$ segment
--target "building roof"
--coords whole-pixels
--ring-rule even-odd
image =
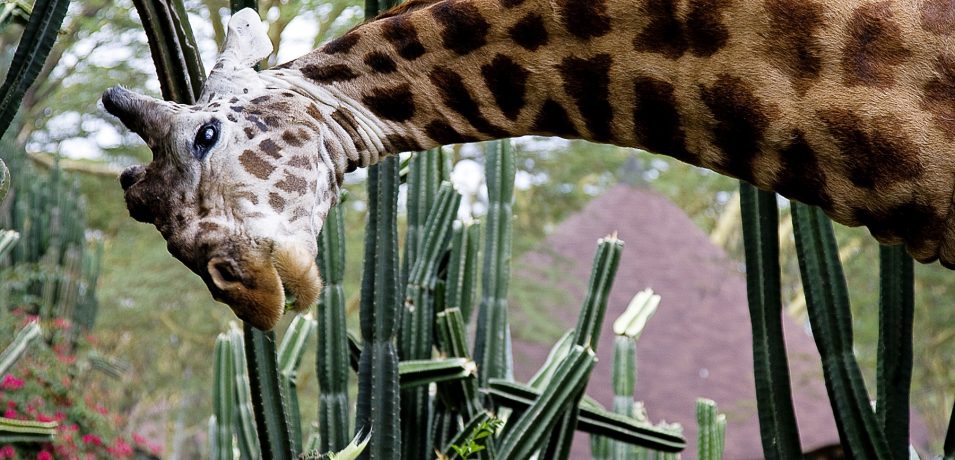
[[[610,326],[636,292],[650,286],[663,300],[638,342],[636,399],[644,401],[651,421],[681,422],[689,444],[683,458],[695,458],[696,446],[695,401],[699,397],[713,399],[727,416],[726,459],[763,459],[755,401],[751,333],[743,267],[728,258],[679,208],[652,190],[619,185],[611,189],[557,227],[539,248],[515,261],[514,275],[529,283],[544,283],[558,295],[511,301],[511,322],[515,331],[514,343],[515,377],[525,382],[544,360],[554,337],[519,337],[519,331],[536,330],[526,322],[546,321],[559,330],[573,329],[588,280],[597,239],[615,231],[626,244],[607,309],[598,351],[599,361],[592,374],[587,393],[609,408],[612,404],[611,366],[613,334]],[[807,452],[838,443],[838,436],[824,386],[819,355],[811,338],[804,329],[786,316],[784,323],[796,412],[803,449]],[[588,437],[578,434],[571,459],[590,458]]]

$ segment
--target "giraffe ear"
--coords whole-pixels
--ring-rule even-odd
[[[252,68],[255,64],[269,56],[274,49],[264,26],[255,10],[247,7],[231,16],[228,26],[224,47],[209,77],[205,82],[199,102],[204,103],[209,102],[214,98],[240,93],[247,93],[263,89],[265,85],[256,77],[256,73]]]

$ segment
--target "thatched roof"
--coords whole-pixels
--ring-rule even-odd
[[[564,329],[573,328],[582,302],[597,239],[616,230],[626,244],[608,307],[598,353],[599,360],[586,392],[608,407],[612,404],[611,369],[613,335],[610,327],[635,293],[649,286],[664,299],[638,343],[637,399],[644,401],[651,419],[682,423],[689,445],[683,458],[695,458],[696,445],[695,401],[698,396],[715,400],[728,419],[726,459],[752,459],[763,458],[756,410],[749,317],[744,276],[739,265],[728,258],[677,206],[650,190],[618,185],[590,203],[587,207],[558,226],[537,252],[529,253],[515,262],[515,276],[546,283],[559,294],[535,299],[512,299],[510,312],[515,331],[528,330],[520,322],[545,321]],[[839,442],[827,397],[818,355],[813,342],[801,326],[786,318],[784,324],[796,410],[803,447],[806,452]],[[514,336],[515,378],[526,382],[546,356],[551,338]],[[589,459],[589,447],[586,436],[577,436],[572,459]]]

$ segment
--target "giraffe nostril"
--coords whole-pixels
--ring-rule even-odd
[[[219,287],[223,289],[231,285],[242,282],[239,269],[233,260],[220,257],[213,257],[208,263],[207,268],[214,283]]]
[[[120,181],[123,191],[128,190],[133,185],[141,180],[145,172],[145,168],[141,165],[137,165],[126,168],[121,174]]]

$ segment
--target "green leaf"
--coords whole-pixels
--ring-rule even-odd
[[[802,452],[793,406],[787,357],[782,326],[782,304],[780,294],[780,283],[778,215],[775,193],[760,191],[748,183],[740,182],[740,194],[746,267],[748,302],[752,327],[754,370],[758,414],[764,455],[769,460],[799,458]]]
[[[36,0],[33,6],[32,13],[20,41],[2,87],[0,87],[0,135],[6,132],[18,110],[23,97],[28,88],[33,84],[43,66],[54,44],[68,8],[69,0]]]

